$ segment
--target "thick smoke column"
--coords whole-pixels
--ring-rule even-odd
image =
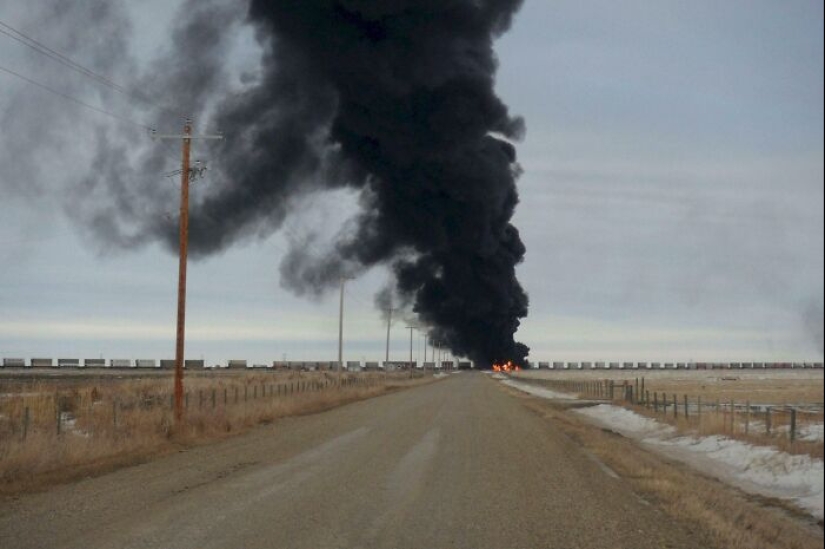
[[[486,366],[500,359],[524,360],[529,349],[512,338],[527,310],[527,297],[516,279],[514,270],[526,251],[511,220],[518,199],[515,181],[519,172],[514,147],[502,137],[519,138],[524,129],[520,119],[512,118],[493,90],[496,63],[492,47],[493,38],[506,30],[522,0],[281,0],[277,2],[252,1],[249,16],[266,51],[260,82],[224,104],[214,124],[231,136],[221,168],[226,185],[193,210],[192,247],[197,254],[217,251],[254,225],[283,219],[283,199],[313,177],[328,187],[347,185],[362,189],[362,211],[353,234],[339,241],[332,255],[311,260],[294,250],[282,268],[287,284],[326,286],[344,272],[381,263],[392,265],[399,293],[412,299],[416,313],[438,341]]]
[[[298,293],[317,294],[337,284],[340,275],[356,275],[377,264],[392,270],[393,301],[411,310],[429,328],[431,340],[486,367],[496,360],[524,361],[528,348],[513,341],[520,319],[527,314],[527,298],[514,273],[526,250],[510,221],[518,200],[515,182],[519,172],[512,140],[521,138],[523,122],[511,116],[494,92],[495,58],[492,41],[507,29],[522,0],[251,0],[246,14],[262,52],[259,65],[238,75],[234,61],[244,13],[235,0],[183,0],[168,46],[142,70],[128,53],[128,19],[123,7],[95,1],[92,17],[78,6],[63,10],[59,28],[82,29],[89,18],[119,37],[118,48],[103,50],[89,65],[153,99],[154,105],[143,105],[141,119],[160,123],[160,131],[179,131],[180,119],[171,118],[169,112],[193,115],[197,131],[220,129],[228,139],[218,145],[198,143],[198,153],[209,159],[209,183],[194,194],[190,222],[190,252],[195,257],[218,253],[238,241],[277,232],[302,194],[345,187],[358,193],[361,213],[341,230],[332,249],[322,254],[291,236],[292,248],[281,263],[281,282]],[[177,251],[177,219],[169,213],[178,193],[173,185],[136,184],[142,173],[160,173],[176,166],[177,150],[139,136],[142,145],[105,121],[89,137],[90,167],[71,182],[64,176],[66,210],[88,234],[112,250],[140,246],[159,239]],[[82,59],[90,57],[71,47],[85,41],[56,34],[49,37],[59,49]],[[4,122],[39,128],[19,108],[1,114]],[[35,21],[64,3],[50,0],[31,9]],[[130,112],[107,91],[100,98],[113,112]]]

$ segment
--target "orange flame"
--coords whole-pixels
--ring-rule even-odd
[[[502,364],[494,364],[492,368],[494,372],[505,372],[520,371],[520,367],[512,363],[512,361],[508,361]]]

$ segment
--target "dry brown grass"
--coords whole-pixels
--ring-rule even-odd
[[[692,398],[702,397],[706,402],[718,400],[722,402],[734,401],[741,403],[748,401],[754,404],[774,405],[799,404],[815,404],[822,405],[825,397],[822,380],[810,379],[798,377],[759,379],[753,377],[731,374],[715,379],[678,379],[656,378],[646,381],[646,390],[653,392],[664,392],[670,394],[687,395]]]
[[[766,412],[753,410],[749,413],[743,408],[733,408],[733,414],[729,405],[716,408],[715,404],[704,408],[700,415],[695,408],[690,408],[689,416],[685,417],[682,403],[680,402],[678,416],[674,417],[672,407],[656,412],[652,406],[623,404],[640,414],[674,426],[678,432],[698,436],[706,436],[719,435],[744,441],[754,445],[771,446],[792,454],[808,455],[815,458],[823,458],[825,454],[823,440],[804,440],[798,437],[793,442],[789,436],[790,428],[790,415],[789,410],[773,408],[767,421]],[[802,430],[806,425],[823,423],[823,413],[797,414],[797,429]],[[770,433],[767,428],[769,422],[771,426]]]
[[[646,390],[682,395],[686,394],[690,397],[701,397],[707,402],[718,400],[725,402],[732,400],[743,402],[749,400],[754,404],[784,405],[789,404],[817,404],[821,406],[825,401],[825,371],[820,370],[616,370],[567,371],[525,370],[515,376],[528,380],[552,382],[565,380],[570,381],[585,381],[612,380],[616,386],[625,383],[634,384],[644,378]]]
[[[27,384],[0,401],[0,493],[15,493],[78,477],[99,474],[120,466],[142,461],[178,448],[241,433],[257,425],[284,417],[318,412],[383,393],[432,381],[432,376],[409,379],[409,374],[344,374],[341,379],[330,373],[255,374],[243,372],[237,375],[191,376],[186,379],[188,403],[183,424],[175,426],[170,394],[170,379],[132,379],[96,384],[63,384],[50,380]],[[25,427],[26,409],[29,420]],[[58,430],[58,415],[62,418]]]
[[[584,398],[608,397],[607,386],[612,382],[614,386],[612,403],[630,408],[641,414],[672,425],[681,433],[701,436],[722,435],[758,445],[773,446],[792,454],[804,454],[819,458],[825,457],[825,446],[822,440],[803,440],[806,426],[821,425],[823,421],[823,394],[822,373],[818,371],[743,372],[738,371],[654,372],[650,378],[630,372],[608,372],[610,378],[600,378],[601,372],[552,372],[550,376],[543,372],[539,376],[529,372],[519,376],[522,380],[546,386],[554,390],[572,392]],[[642,405],[632,403],[625,399],[624,385],[634,388],[634,394],[644,388],[643,398],[650,400]],[[797,408],[796,415],[797,437],[792,441],[790,435],[791,419],[790,404]],[[678,400],[678,410],[674,417],[673,399]],[[686,418],[684,407],[685,397],[688,402],[688,414]],[[654,401],[659,401],[659,410],[655,410]],[[661,406],[666,397],[668,404],[667,408]],[[768,416],[765,410],[768,406],[771,410]]]
[[[642,448],[631,440],[599,428],[546,400],[530,398],[516,393],[530,407],[597,457],[620,476],[628,487],[628,496],[634,493],[646,500],[652,502],[673,518],[711,536],[717,547],[727,549],[810,549],[822,547],[822,530],[805,515],[782,501],[750,496],[680,464],[672,462]]]

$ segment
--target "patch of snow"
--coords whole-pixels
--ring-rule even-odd
[[[601,405],[575,411],[629,437],[641,440],[651,448],[683,462],[747,491],[767,496],[791,500],[817,518],[823,519],[825,472],[823,460],[804,455],[793,455],[770,447],[756,446],[722,436],[694,437],[673,437],[673,428],[620,407],[609,405]]]
[[[11,399],[12,398],[33,397],[42,396],[48,393],[42,392],[10,392],[8,393],[0,393],[0,398],[7,398]]]
[[[799,427],[798,432],[798,436],[799,440],[814,442],[820,442],[825,440],[825,424],[821,423],[815,423],[813,424],[806,424]]]
[[[675,433],[675,429],[670,426],[640,415],[634,412],[621,407],[605,404],[581,409],[576,412],[594,419],[607,427],[628,437],[645,440],[651,437],[666,436]]]
[[[517,382],[509,379],[505,376],[498,378],[494,375],[495,379],[503,379],[502,383],[508,386],[529,394],[543,398],[555,400],[576,400],[575,396],[550,390],[545,388],[529,384]]]
[[[797,440],[809,442],[822,442],[825,438],[825,426],[821,423],[811,423],[803,424],[797,426]],[[749,428],[751,433],[766,433],[766,424],[762,421],[751,421]],[[787,437],[790,431],[790,425],[773,425],[771,429],[772,433],[781,435]]]

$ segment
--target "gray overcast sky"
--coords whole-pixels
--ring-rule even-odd
[[[518,274],[532,301],[518,338],[532,347],[531,359],[699,360],[822,359],[823,287],[823,5],[817,1],[526,1],[513,27],[497,44],[500,61],[497,89],[513,112],[525,116],[528,132],[518,151],[525,172],[520,181],[521,201],[515,220],[528,249]],[[69,190],[61,185],[67,173],[88,168],[91,158],[85,143],[105,120],[0,72],[0,119],[5,120],[0,138],[0,220],[0,247],[4,267],[0,272],[0,356],[169,358],[173,355],[177,259],[153,244],[137,251],[114,253],[89,242],[62,213]],[[218,362],[235,357],[261,361],[285,358],[333,360],[337,349],[337,295],[313,301],[295,297],[278,285],[278,264],[287,246],[281,234],[190,264],[187,355]],[[385,327],[372,305],[372,296],[387,277],[377,269],[348,285],[345,359],[383,358]],[[126,7],[133,29],[123,41],[139,64],[167,46],[168,25],[178,3],[154,1]],[[99,97],[64,68],[30,54],[19,44],[0,34],[0,64],[100,105]],[[41,18],[51,1],[32,9],[27,3],[0,0],[0,19],[57,49],[68,45],[49,41],[61,17]],[[289,222],[291,232],[321,225],[334,228],[348,216],[339,205],[355,199],[341,194],[308,198]],[[36,129],[43,139],[21,145],[22,107],[49,114],[53,121]],[[403,319],[393,329],[393,356],[401,360],[410,350]],[[237,64],[254,67],[254,47],[247,34],[238,39]],[[105,43],[77,49],[77,61],[91,63]],[[176,185],[157,173],[147,173],[133,185]],[[128,103],[106,105],[132,118]],[[37,181],[30,180],[32,156],[38,164]],[[125,126],[139,143],[146,136]]]

